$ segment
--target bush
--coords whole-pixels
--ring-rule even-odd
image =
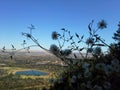
[[[29,38],[34,42],[41,48],[51,53],[52,53],[63,61],[67,67],[67,70],[62,73],[57,79],[51,87],[50,90],[118,90],[120,89],[119,84],[120,86],[120,64],[119,51],[117,50],[120,50],[119,44],[120,42],[118,42],[116,46],[116,43],[115,46],[108,45],[97,33],[98,30],[103,30],[101,29],[107,28],[107,23],[103,20],[102,20],[96,25],[98,25],[96,30],[92,28],[94,21],[91,22],[88,26],[89,31],[89,36],[86,41],[85,39],[84,41],[84,35],[80,36],[79,34],[75,33],[75,36],[71,34],[71,32],[70,31],[65,29],[66,28],[62,28],[63,34],[59,34],[58,32],[54,31],[52,34],[52,39],[54,40],[58,40],[58,44],[59,46],[53,44],[50,46],[50,50],[48,50],[41,46],[38,42],[33,36],[32,34],[26,33],[21,33],[25,36]],[[101,48],[103,47],[106,46],[108,47],[110,51],[105,55]],[[68,45],[68,48],[66,49],[63,48],[67,45]],[[86,52],[85,55],[81,52],[85,51]],[[119,36],[117,30],[117,34],[113,34]],[[80,44],[84,45],[83,47],[79,47],[81,46]],[[74,40],[74,39],[76,36],[77,40]],[[70,43],[70,45],[69,45],[65,43]],[[118,36],[117,39],[119,39]],[[114,52],[113,53],[113,54],[110,53]],[[115,56],[110,56],[113,55]],[[90,54],[90,58],[89,56]]]

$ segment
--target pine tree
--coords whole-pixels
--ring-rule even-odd
[[[115,41],[118,41],[114,44],[114,48],[113,47],[114,51],[110,53],[113,53],[115,55],[115,58],[119,59],[120,60],[120,57],[119,54],[120,54],[120,21],[118,25],[118,30],[114,33],[114,36],[112,37]],[[113,52],[114,52],[114,53]]]
[[[120,43],[120,21],[118,25],[118,31],[117,29],[116,33],[114,33],[113,39],[119,43]]]

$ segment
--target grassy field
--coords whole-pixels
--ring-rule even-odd
[[[22,70],[28,70],[27,68],[25,69],[26,68],[11,67],[5,67],[1,68],[2,74],[0,78],[0,90],[22,90],[33,89],[37,90],[35,89],[39,90],[45,86],[49,87],[49,85],[50,85],[48,81],[50,77],[49,75],[45,76],[33,76],[19,75],[15,75],[15,72],[19,70],[19,71]],[[3,72],[5,73],[2,73]]]
[[[19,64],[17,64],[17,60],[0,60],[0,90],[42,90],[45,86],[45,88],[49,88],[52,84],[50,81],[51,77],[52,78],[56,79],[59,74],[64,70],[64,67],[60,66],[61,65],[49,64],[44,64],[38,65],[32,64],[33,61],[35,62],[34,60],[26,60],[28,61],[32,61],[31,63],[27,63],[23,62],[24,60]],[[38,76],[22,75],[16,75],[15,72],[18,71],[22,71],[25,70],[36,70],[44,72],[47,72],[48,74],[49,75],[42,76]],[[36,60],[36,63],[41,61],[39,59],[37,62]]]

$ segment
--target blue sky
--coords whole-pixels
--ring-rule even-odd
[[[26,32],[30,31],[26,28],[31,24],[33,24],[36,28],[33,33],[34,36],[39,40],[40,44],[47,48],[52,44],[57,43],[51,39],[51,35],[52,31],[55,31],[60,32],[61,30],[59,29],[64,28],[65,28],[69,30],[74,34],[76,32],[82,35],[88,36],[87,32],[88,30],[87,26],[93,19],[95,22],[95,24],[102,19],[106,20],[108,27],[107,29],[99,31],[100,35],[105,39],[107,43],[114,42],[111,38],[113,34],[117,29],[117,25],[120,20],[120,1],[118,0],[0,0],[0,47],[1,49],[4,45],[8,48],[11,48],[11,44],[14,44],[16,48],[21,48],[21,42],[25,39],[22,35],[21,37],[21,32]],[[32,43],[29,39],[28,41],[31,45]]]

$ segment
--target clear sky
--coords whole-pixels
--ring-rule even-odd
[[[108,28],[99,32],[101,36],[105,39],[107,43],[109,43],[113,40],[111,38],[113,34],[117,29],[117,25],[120,20],[120,0],[0,0],[0,47],[1,49],[4,45],[8,48],[11,48],[11,44],[14,44],[16,48],[21,48],[21,42],[25,39],[22,35],[21,37],[21,32],[26,32],[28,31],[27,27],[31,24],[33,24],[36,28],[33,33],[33,34],[39,41],[44,47],[49,48],[50,44],[57,43],[51,39],[51,35],[52,31],[55,31],[60,32],[60,28],[65,28],[69,30],[73,33],[77,32],[81,35],[83,35],[88,36],[87,32],[88,30],[87,26],[93,19],[95,22],[95,24],[102,19],[103,19],[107,22],[108,26]],[[30,40],[28,40],[29,42],[30,44]]]

